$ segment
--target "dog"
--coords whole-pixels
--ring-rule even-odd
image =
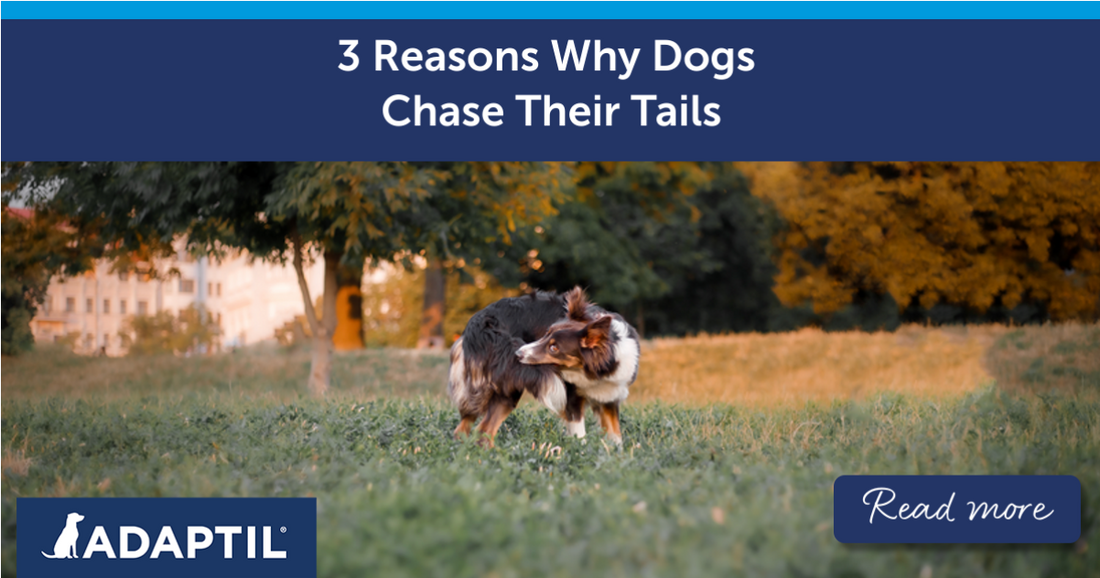
[[[470,435],[473,424],[480,416],[481,443],[491,446],[499,428],[526,391],[565,421],[567,434],[585,437],[584,408],[590,404],[608,438],[618,445],[622,441],[619,407],[637,376],[640,353],[638,333],[622,317],[590,303],[582,289],[578,287],[564,294],[536,292],[523,297],[505,298],[488,306],[471,317],[463,333],[451,348],[447,392],[459,411],[460,421],[454,433],[456,438]]]
[[[74,512],[67,515],[66,524],[55,543],[53,557],[41,551],[44,557],[53,559],[62,558],[77,558],[76,546],[79,535],[77,527],[77,523],[84,520],[84,516]]]

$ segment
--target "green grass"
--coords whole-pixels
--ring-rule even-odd
[[[1094,326],[1071,325],[1013,330],[975,328],[980,340],[949,339],[936,331],[844,337],[878,349],[876,373],[891,384],[910,374],[931,384],[923,393],[870,393],[827,371],[853,362],[850,354],[814,355],[802,390],[837,400],[793,404],[777,393],[756,404],[708,404],[720,387],[737,387],[729,372],[747,368],[690,360],[681,374],[669,373],[683,348],[645,349],[649,389],[659,391],[665,380],[709,383],[681,405],[632,398],[623,409],[624,449],[605,446],[590,416],[586,441],[565,438],[559,419],[534,404],[525,404],[506,421],[493,450],[449,438],[458,418],[441,395],[447,367],[446,354],[377,349],[335,357],[332,397],[322,402],[302,397],[309,352],[259,348],[215,357],[110,359],[79,357],[49,348],[3,361],[1,575],[15,576],[17,496],[318,496],[319,576],[676,576],[960,576],[1100,576],[1100,365],[1100,330]],[[839,544],[832,535],[832,482],[842,474],[1074,474],[1083,486],[1083,537],[1077,544],[1025,546],[854,546]],[[808,353],[798,339],[833,352],[835,334],[716,338],[713,359],[727,359],[744,347],[781,365]],[[751,384],[762,392],[789,389],[790,371]],[[893,355],[926,337],[941,339],[925,353]]]
[[[304,348],[288,349],[272,346],[251,347],[220,355],[184,358],[170,355],[115,358],[78,356],[60,347],[46,346],[16,358],[4,357],[3,376],[5,400],[20,399],[38,400],[51,397],[80,398],[92,400],[126,400],[145,395],[173,399],[189,395],[213,396],[219,399],[294,400],[303,392],[310,365],[310,351]],[[370,349],[357,352],[336,354],[333,366],[332,389],[339,396],[361,400],[382,397],[439,396],[446,378],[448,359],[447,353],[394,349]]]
[[[457,415],[438,398],[318,401],[277,399],[219,392],[135,395],[117,399],[4,399],[3,416],[2,574],[15,576],[17,496],[318,496],[319,576],[717,576],[990,576],[1097,576],[1100,555],[1095,522],[1100,505],[1100,404],[1058,394],[1018,397],[990,389],[937,403],[892,394],[864,401],[768,410],[716,406],[693,408],[658,403],[628,404],[622,417],[626,444],[621,452],[604,445],[596,434],[583,441],[563,437],[559,421],[544,410],[526,405],[504,424],[495,450],[450,440]],[[1084,537],[1076,546],[845,546],[832,537],[832,481],[841,474],[1076,474],[1084,487]]]

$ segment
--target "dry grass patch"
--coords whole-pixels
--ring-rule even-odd
[[[812,328],[781,334],[741,334],[653,340],[644,349],[639,380],[631,399],[692,403],[721,402],[742,405],[796,405],[811,401],[859,398],[882,392],[895,392],[922,397],[961,395],[1002,379],[1017,380],[1043,356],[1060,350],[1080,361],[1090,356],[1092,360],[1062,372],[1069,377],[1084,375],[1100,360],[1100,329],[1095,325],[1071,324],[1014,329],[995,325],[931,328],[907,325],[892,333],[826,332]],[[1027,344],[1025,355],[1002,345],[1005,339],[1019,339],[1011,343]],[[1002,348],[1009,353],[993,355]]]
[[[26,476],[32,464],[31,458],[27,457],[24,449],[14,450],[9,448],[4,450],[0,471],[3,471],[4,475]]]

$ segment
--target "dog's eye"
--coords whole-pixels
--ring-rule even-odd
[[[549,350],[553,353],[558,353],[559,349],[557,345],[556,344],[552,344],[549,346]]]

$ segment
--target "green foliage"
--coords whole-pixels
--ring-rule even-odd
[[[577,170],[577,194],[557,204],[558,214],[531,231],[525,244],[532,252],[522,256],[526,282],[535,287],[565,290],[577,284],[588,287],[594,301],[624,313],[649,334],[661,334],[782,329],[793,327],[798,320],[782,309],[770,289],[774,272],[771,240],[780,223],[769,206],[750,194],[747,181],[728,165],[688,163],[582,163]]]
[[[5,287],[3,306],[2,355],[14,355],[32,349],[34,345],[34,337],[29,326],[37,304],[32,305],[22,298],[20,287],[9,293]],[[9,274],[6,270],[4,276]],[[9,284],[5,281],[5,286]]]
[[[192,305],[180,311],[178,316],[168,311],[162,311],[152,315],[134,315],[125,320],[119,334],[127,351],[128,355],[137,356],[171,353],[179,354],[206,351],[211,353],[219,337],[219,328],[209,312],[199,309]]]
[[[425,188],[429,177],[402,163],[338,162],[334,163],[297,163],[288,166],[264,199],[266,214],[276,221],[286,223],[303,242],[317,244],[323,251],[358,260],[368,257],[390,258],[403,249],[408,237],[408,227],[403,217],[431,193]]]
[[[591,286],[591,297],[598,302],[621,308],[639,299],[659,296],[669,291],[669,286],[657,269],[664,267],[681,268],[674,261],[683,261],[685,266],[710,267],[709,256],[692,251],[692,244],[682,244],[693,233],[682,225],[699,220],[688,199],[698,184],[706,182],[710,176],[695,163],[581,163],[576,172],[577,187],[574,195],[560,203],[558,216],[543,223],[529,242],[535,251],[526,261],[528,282],[537,287],[568,288],[578,283]],[[681,226],[664,226],[672,220]]]
[[[604,446],[596,435],[583,441],[564,437],[559,419],[539,407],[520,408],[502,428],[495,450],[449,439],[458,416],[438,401],[299,401],[287,403],[231,396],[146,397],[138,389],[133,399],[110,403],[61,400],[6,401],[0,435],[4,448],[26,448],[27,471],[3,471],[3,576],[15,576],[16,496],[316,496],[318,500],[318,576],[640,576],[792,575],[917,576],[928,566],[935,576],[1087,576],[1100,566],[1100,539],[1089,524],[1100,507],[1100,474],[1095,467],[1100,427],[1100,404],[1056,396],[1019,398],[987,391],[962,399],[929,403],[889,395],[865,402],[765,411],[716,406],[700,410],[657,404],[627,404],[622,419],[627,444],[621,452]],[[1081,547],[990,547],[951,546],[854,548],[837,543],[832,534],[832,481],[843,474],[1074,474],[1082,481],[1085,530]]]
[[[282,262],[291,257],[300,273],[301,252],[315,250],[323,254],[326,269],[323,307],[324,327],[307,311],[312,333],[328,339],[315,340],[318,356],[308,385],[315,394],[324,394],[330,377],[331,338],[336,327],[336,270],[342,265],[358,265],[367,257],[384,260],[449,245],[460,247],[466,233],[485,241],[484,223],[495,224],[494,236],[506,237],[529,212],[546,205],[544,187],[557,185],[555,170],[537,171],[522,163],[469,163],[452,166],[415,166],[404,163],[202,163],[112,162],[86,163],[33,163],[16,166],[5,174],[5,184],[16,187],[31,204],[66,215],[77,225],[95,224],[114,258],[137,256],[146,263],[173,254],[172,242],[183,236],[191,253],[218,255],[229,249],[246,249],[255,258]],[[447,227],[473,208],[476,212],[475,227]],[[305,302],[312,302],[312,295],[302,294]]]
[[[429,253],[440,256],[462,253],[463,246],[473,250],[482,245],[508,241],[516,226],[550,211],[550,198],[561,185],[561,168],[557,164],[533,163],[389,163],[339,162],[331,163],[297,163],[287,169],[265,200],[267,213],[275,219],[295,224],[305,242],[320,242],[324,248],[358,258],[367,257],[378,260],[392,260],[395,256]]]
[[[289,165],[280,163],[179,163],[133,162],[54,163],[36,162],[27,164],[6,178],[20,180],[20,190],[26,201],[37,208],[48,208],[64,216],[76,226],[97,225],[111,257],[136,258],[147,262],[157,257],[167,257],[175,253],[171,243],[181,235],[186,235],[190,251],[216,254],[228,248],[243,248],[260,257],[279,256],[287,248],[287,226],[264,216],[265,199],[289,169]]]
[[[408,268],[395,267],[386,273],[386,278],[378,283],[371,282],[365,283],[362,289],[363,305],[363,318],[365,342],[368,347],[399,347],[410,348],[416,345],[419,328],[424,289],[424,271],[414,266]]]
[[[409,268],[396,267],[388,272],[385,279],[377,283],[367,283],[363,289],[364,322],[367,345],[373,347],[412,347],[416,345],[420,321],[419,314],[423,299],[425,270],[415,265]],[[476,312],[500,298],[517,295],[518,291],[506,289],[494,278],[473,266],[463,265],[462,269],[446,274],[447,309],[444,321],[444,337],[448,346],[462,333],[469,318]]]

